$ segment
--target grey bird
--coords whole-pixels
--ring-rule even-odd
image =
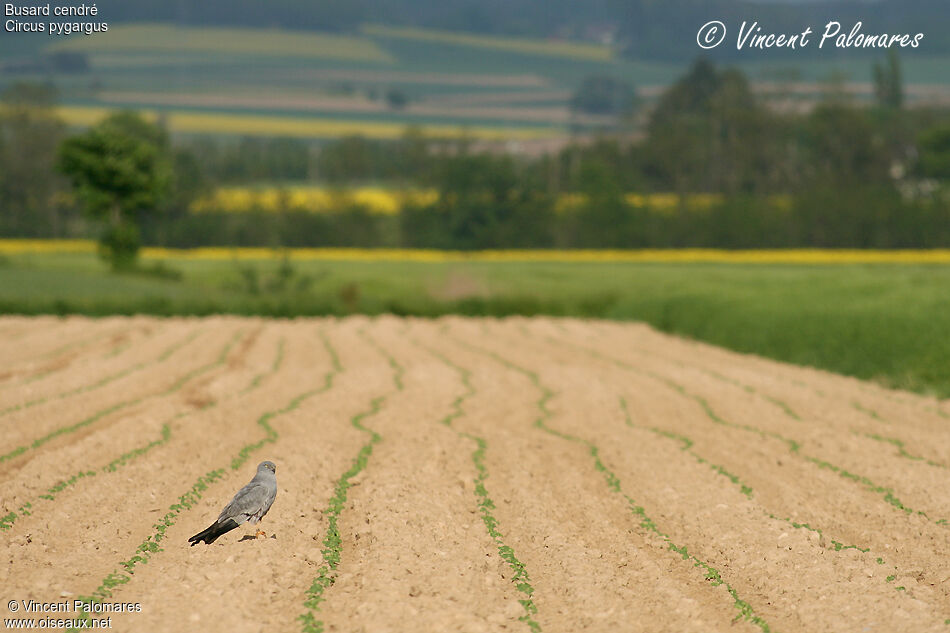
[[[217,538],[249,521],[252,525],[258,523],[268,511],[276,498],[277,490],[275,463],[268,461],[258,464],[257,472],[253,479],[236,493],[232,500],[226,505],[215,522],[206,529],[188,539],[192,546],[203,541],[207,544],[213,543]],[[258,530],[258,536],[264,533]]]

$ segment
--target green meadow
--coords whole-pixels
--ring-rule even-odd
[[[450,313],[501,317],[511,315],[549,315],[645,321],[657,329],[737,350],[877,381],[884,385],[950,397],[950,265],[874,264],[799,265],[691,263],[416,262],[189,260],[144,261],[142,273],[113,275],[91,254],[23,254],[6,256],[0,266],[0,313],[205,315],[217,312],[281,317],[390,313],[431,317]]]

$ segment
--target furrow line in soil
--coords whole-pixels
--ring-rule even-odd
[[[488,446],[486,439],[477,435],[461,431],[453,426],[453,421],[465,414],[463,403],[477,393],[471,382],[471,371],[457,364],[441,353],[413,339],[409,339],[412,343],[428,352],[459,374],[466,391],[457,397],[452,404],[453,411],[439,422],[450,428],[458,435],[475,443],[476,449],[472,454],[472,460],[477,474],[475,480],[475,494],[479,512],[488,534],[497,547],[499,555],[512,572],[511,582],[522,596],[519,601],[525,611],[518,619],[529,627],[531,631],[541,632],[540,624],[535,620],[538,610],[533,599],[534,588],[531,584],[530,576],[524,564],[518,559],[514,549],[505,542],[504,535],[498,528],[499,522],[492,512],[495,506],[486,485],[489,474],[485,459]]]
[[[865,476],[853,473],[828,461],[802,452],[800,442],[775,432],[728,420],[719,415],[704,397],[689,391],[681,384],[662,374],[636,367],[622,360],[593,349],[566,341],[555,339],[560,345],[569,345],[600,359],[643,376],[647,376],[665,385],[682,396],[697,403],[702,409],[710,421],[716,424],[749,432],[764,438],[768,437],[779,441],[784,444],[792,455],[814,465],[819,468],[830,470],[841,477],[857,484],[866,490],[876,494],[887,503],[908,515],[917,514],[938,525],[948,527],[947,518],[933,519],[923,511],[911,509],[897,497],[894,490],[888,487],[878,485]]]
[[[741,618],[750,622],[766,633],[771,631],[770,626],[761,616],[757,615],[752,605],[745,601],[731,585],[723,579],[720,571],[704,561],[689,553],[686,546],[679,546],[648,516],[644,508],[638,504],[633,498],[624,492],[620,480],[603,462],[600,457],[600,449],[590,441],[554,429],[549,423],[553,415],[548,406],[548,402],[557,394],[542,383],[537,373],[514,363],[491,350],[479,347],[457,338],[452,338],[457,344],[494,359],[498,363],[525,376],[541,394],[536,403],[540,416],[533,422],[536,428],[555,437],[584,446],[593,460],[595,469],[603,475],[607,486],[613,492],[621,495],[627,503],[632,513],[640,520],[639,527],[645,531],[651,532],[662,539],[672,551],[706,571],[706,578],[715,585],[724,585],[732,598]]]
[[[285,346],[285,340],[282,336],[279,341],[275,358],[271,367],[267,370],[256,375],[247,386],[239,394],[245,394],[255,389],[260,386],[262,380],[277,373],[280,369],[284,360]]]
[[[321,633],[324,629],[324,622],[318,618],[326,598],[325,593],[336,581],[343,552],[343,544],[339,529],[339,521],[347,499],[348,490],[352,484],[351,480],[364,470],[368,464],[375,445],[382,440],[382,435],[362,424],[365,420],[378,414],[392,393],[402,391],[404,368],[361,327],[358,334],[386,359],[391,369],[394,390],[372,398],[367,409],[354,415],[350,420],[350,424],[359,431],[369,435],[369,439],[360,448],[349,469],[340,476],[334,488],[334,493],[323,513],[329,524],[323,540],[323,562],[306,593],[307,598],[304,602],[305,611],[297,617],[303,633]]]
[[[73,433],[91,425],[108,415],[135,405],[149,398],[156,397],[165,397],[178,391],[188,382],[225,364],[231,351],[241,338],[244,331],[242,327],[222,348],[216,359],[192,370],[179,378],[170,386],[157,392],[118,402],[99,410],[76,423],[60,427],[26,445],[22,445],[0,456],[0,465],[5,461],[13,459],[29,451],[37,449],[55,438]]]
[[[10,406],[0,411],[0,417],[54,400],[61,400],[76,395],[93,391],[145,368],[152,365],[162,363],[178,350],[192,342],[200,333],[200,329],[197,329],[181,340],[174,343],[163,351],[158,357],[150,361],[143,361],[82,386],[71,389],[57,394],[39,397],[21,404]]]
[[[214,408],[219,404],[220,400],[213,400],[195,409],[180,412],[172,416],[162,424],[160,437],[123,453],[101,468],[82,470],[56,483],[35,499],[25,503],[16,510],[0,517],[0,530],[10,530],[18,517],[36,514],[48,502],[52,502],[63,492],[72,488],[79,483],[97,475],[116,472],[119,468],[144,455],[153,449],[169,442],[173,434],[172,425],[183,418]],[[260,387],[260,381],[256,381],[237,395],[244,395]],[[278,347],[278,359],[282,358],[284,338],[281,338]],[[275,362],[273,367],[260,376],[278,371],[280,363]]]
[[[282,407],[262,414],[255,423],[264,431],[264,437],[258,441],[246,444],[226,466],[213,469],[198,478],[188,491],[178,497],[178,501],[170,506],[164,516],[152,526],[155,531],[143,540],[129,559],[118,563],[119,567],[102,579],[100,585],[89,594],[77,598],[84,603],[101,602],[111,596],[116,588],[131,581],[137,565],[146,563],[163,550],[162,544],[167,530],[176,523],[180,515],[194,507],[211,485],[224,479],[229,470],[236,471],[250,458],[251,454],[265,445],[275,443],[280,436],[271,423],[276,418],[292,412],[308,399],[331,390],[336,376],[343,371],[337,353],[322,330],[319,335],[331,361],[331,366],[324,375],[322,384],[301,393],[292,398]]]

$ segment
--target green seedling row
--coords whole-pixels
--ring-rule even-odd
[[[486,440],[479,436],[456,429],[453,425],[453,421],[464,415],[463,403],[476,393],[471,381],[471,371],[451,361],[447,356],[412,339],[415,345],[425,350],[458,373],[466,391],[455,399],[452,404],[452,411],[439,422],[452,429],[458,435],[474,442],[477,448],[472,454],[472,459],[476,472],[474,491],[479,512],[488,534],[497,547],[499,555],[512,572],[511,581],[522,596],[519,600],[524,612],[518,619],[527,625],[532,632],[540,633],[541,627],[535,618],[539,612],[533,600],[534,588],[531,583],[529,574],[525,566],[517,557],[513,548],[505,543],[504,534],[498,529],[499,521],[491,511],[496,507],[485,484],[489,474],[485,461],[485,456],[488,446]]]
[[[263,379],[277,373],[280,369],[284,358],[285,348],[285,338],[281,337],[279,341],[276,357],[271,367],[267,370],[256,375],[247,386],[239,393],[244,394],[258,387]]]
[[[138,371],[146,367],[163,362],[173,353],[194,340],[199,333],[197,329],[182,340],[175,343],[165,350],[156,360],[141,362],[118,372],[97,380],[92,383],[85,385],[48,397],[40,397],[21,404],[11,406],[0,410],[0,417],[14,412],[23,410],[54,400],[61,400],[78,394],[91,392],[108,384]]]
[[[876,441],[890,444],[894,446],[898,449],[898,455],[909,460],[925,463],[930,466],[944,469],[948,469],[948,465],[928,459],[922,456],[912,454],[905,449],[905,444],[902,440],[870,433],[864,433],[863,436]]]
[[[74,349],[78,351],[90,346],[111,334],[107,332],[86,339],[74,342],[68,343],[52,351],[38,356],[37,359],[43,359],[58,356],[66,352]],[[23,385],[31,384],[58,372],[68,368],[68,363],[61,366],[36,373],[21,381]],[[129,330],[124,330],[119,334],[123,334]]]
[[[48,352],[42,354],[37,357],[39,359],[45,359],[55,357],[72,350],[79,349],[83,349],[92,345],[102,339],[113,335],[113,332],[101,332],[84,339],[68,342]],[[120,333],[128,332],[127,328]]]
[[[569,344],[603,360],[609,361],[626,369],[640,373],[661,381],[685,397],[695,400],[713,422],[737,428],[781,441],[793,452],[798,452],[800,446],[796,441],[751,426],[732,423],[720,417],[703,397],[690,393],[680,384],[654,372],[639,370],[618,359],[614,359],[594,350],[570,343]],[[762,393],[752,387],[714,371],[699,368],[704,372],[715,378],[742,388],[749,393],[758,395],[772,402],[784,411],[786,415],[800,422],[802,418],[784,402]],[[690,454],[700,463],[708,463],[706,459],[692,451],[693,441],[684,436],[660,429],[643,427],[644,429],[681,443],[681,450]],[[709,464],[711,469],[722,475],[740,487],[740,492],[751,499],[753,495],[752,488],[741,482],[739,478],[719,465]],[[782,521],[797,529],[803,528],[821,535],[823,530],[802,523],[798,523],[787,517],[781,517],[765,511],[770,518]],[[845,544],[831,538],[834,551],[853,549],[866,553],[871,549],[851,544]],[[636,428],[631,420],[625,398],[620,397],[620,405],[627,425]],[[567,342],[547,337],[556,344],[563,344]],[[685,367],[685,362],[671,361]]]
[[[120,467],[132,460],[169,441],[171,437],[171,425],[165,422],[161,429],[160,437],[121,455],[102,468],[98,471],[94,470],[81,471],[47,489],[44,494],[39,495],[38,499],[53,501],[59,493],[84,479],[96,476],[99,472],[106,473],[114,472]],[[27,502],[16,511],[12,511],[5,516],[0,517],[0,530],[10,530],[18,517],[32,515],[35,510],[32,502]]]
[[[491,357],[501,364],[527,377],[541,394],[536,404],[541,415],[533,422],[535,427],[553,436],[585,446],[593,459],[595,469],[602,474],[609,489],[614,492],[622,495],[633,513],[639,517],[641,528],[658,536],[668,545],[669,549],[705,571],[705,578],[715,586],[724,585],[734,601],[734,606],[739,612],[738,618],[748,621],[759,628],[765,633],[769,633],[771,629],[767,622],[756,614],[752,606],[739,596],[738,592],[728,583],[722,579],[720,571],[688,552],[686,546],[677,546],[669,536],[661,531],[657,525],[647,514],[644,508],[636,503],[631,497],[623,492],[620,480],[601,460],[599,448],[590,441],[557,430],[547,425],[553,415],[547,405],[550,399],[557,394],[541,382],[538,373],[520,366],[493,352],[459,341],[462,345]]]
[[[351,418],[350,423],[361,432],[369,434],[369,440],[360,448],[349,469],[340,476],[334,488],[334,492],[323,515],[327,518],[328,526],[323,542],[322,556],[324,560],[307,592],[307,598],[304,603],[306,611],[298,616],[303,633],[322,633],[325,628],[324,622],[317,617],[325,600],[325,591],[334,584],[338,575],[338,567],[342,557],[342,539],[339,529],[339,520],[345,505],[348,490],[352,484],[351,480],[366,468],[374,447],[383,438],[380,434],[364,425],[362,421],[376,415],[384,405],[390,394],[385,394],[373,398],[368,409],[357,414]],[[403,390],[403,369],[391,355],[361,329],[359,334],[382,355],[386,358],[392,370],[392,378],[396,393]]]
[[[160,544],[164,540],[166,531],[177,522],[178,516],[195,506],[210,485],[223,479],[229,469],[221,467],[213,470],[198,478],[189,491],[179,497],[178,502],[170,506],[165,515],[153,525],[155,532],[147,537],[136,549],[134,555],[128,560],[118,562],[122,570],[117,569],[105,577],[98,588],[88,595],[77,598],[85,603],[100,602],[112,596],[112,591],[117,587],[131,581],[137,565],[146,563],[156,554],[163,550]],[[262,415],[258,420],[258,424],[265,430],[265,441],[244,446],[230,465],[233,470],[237,460],[246,461],[252,450],[277,439],[277,433],[270,424],[271,419],[296,409],[305,400],[332,388],[335,376],[342,371],[337,355],[324,333],[320,332],[320,337],[331,358],[331,367],[324,377],[324,382],[321,386],[298,395],[282,408]],[[83,613],[83,619],[90,617],[88,613]]]
[[[864,406],[856,400],[852,400],[851,403],[853,408],[863,414],[866,415],[879,422],[889,424],[890,422],[882,417],[878,412],[870,408]]]
[[[675,441],[680,444],[680,449],[689,454],[700,464],[708,464],[712,470],[723,476],[740,488],[741,493],[751,499],[755,496],[752,488],[744,483],[735,475],[718,465],[710,463],[703,457],[691,449],[695,443],[685,436],[661,429],[645,427],[639,427],[633,424],[630,416],[625,398],[620,397],[620,406],[624,416],[625,424],[632,428],[641,428]],[[822,529],[812,527],[806,523],[798,523],[787,517],[783,518],[763,510],[769,518],[782,521],[797,529],[806,529],[822,536]],[[869,552],[871,548],[865,548],[855,545],[846,545],[832,538],[831,542],[835,551],[840,551],[848,549],[854,549],[865,553]]]
[[[881,495],[886,502],[907,514],[915,513],[931,520],[925,512],[911,509],[898,499],[892,489],[877,485],[865,476],[855,474],[819,458],[807,455],[802,452],[800,443],[775,432],[768,431],[752,426],[729,421],[719,416],[704,398],[686,390],[684,386],[666,377],[651,371],[642,370],[620,360],[582,346],[574,346],[597,357],[633,372],[648,376],[665,384],[685,397],[698,403],[711,421],[717,424],[754,433],[762,437],[768,437],[783,442],[792,454],[823,469],[828,469],[844,478],[858,483],[871,492]],[[933,522],[939,525],[947,526],[947,519],[941,519]]]
[[[714,423],[755,433],[763,437],[771,437],[784,443],[793,454],[823,469],[828,469],[845,478],[861,484],[866,490],[882,495],[885,501],[907,514],[915,513],[943,527],[950,527],[950,522],[946,519],[933,520],[922,511],[915,511],[903,504],[894,494],[893,490],[875,484],[866,477],[851,473],[826,461],[800,453],[800,443],[775,433],[765,431],[757,428],[728,421],[718,415],[703,397],[689,392],[683,386],[668,378],[653,372],[641,370],[624,362],[583,346],[573,345],[591,355],[613,363],[618,366],[643,375],[647,375],[665,384],[684,396],[697,402],[702,408],[710,420]],[[836,552],[853,548],[867,554],[871,549],[855,545],[847,545],[835,540],[830,540]],[[800,524],[785,518],[778,517],[769,513],[770,517],[787,522],[794,527],[802,527],[821,534],[821,530],[805,524]]]
[[[682,361],[662,356],[639,349],[635,349],[637,353],[650,358],[655,357],[684,368],[696,370],[724,383],[733,385],[752,395],[755,395],[769,402],[782,410],[785,415],[794,420],[801,421],[801,416],[785,401],[765,393],[753,386],[725,375],[717,371],[694,365],[689,365]],[[566,342],[552,337],[546,337],[557,345]],[[577,344],[569,343],[574,346]]]
[[[211,401],[198,408],[178,413],[171,417],[162,427],[160,438],[122,454],[101,469],[103,473],[115,472],[118,468],[156,447],[165,443],[170,440],[172,432],[171,423],[189,415],[212,408],[217,405],[218,401]],[[82,471],[47,490],[45,494],[39,495],[39,499],[53,501],[57,493],[77,483],[82,479],[96,475],[96,471]],[[28,502],[16,511],[12,511],[5,516],[0,517],[0,530],[9,530],[19,516],[27,516],[35,512],[32,502]]]
[[[187,382],[224,364],[232,348],[244,333],[241,329],[222,349],[217,359],[193,370],[179,379],[168,388],[157,393],[123,401],[104,408],[74,424],[58,428],[50,433],[35,440],[29,445],[23,445],[5,454],[0,456],[0,463],[14,458],[30,450],[36,449],[57,437],[75,432],[96,422],[106,416],[139,403],[152,396],[167,396],[181,389]]]

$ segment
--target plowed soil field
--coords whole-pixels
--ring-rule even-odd
[[[363,318],[282,320],[219,318],[0,319],[0,582],[3,618],[66,618],[123,631],[762,631],[950,631],[950,407],[936,400],[662,335],[643,325],[541,318],[500,320]],[[266,458],[277,463],[278,497],[262,524],[231,531],[211,545],[188,546],[187,538],[206,527]],[[79,613],[74,600],[96,605],[93,614]]]

